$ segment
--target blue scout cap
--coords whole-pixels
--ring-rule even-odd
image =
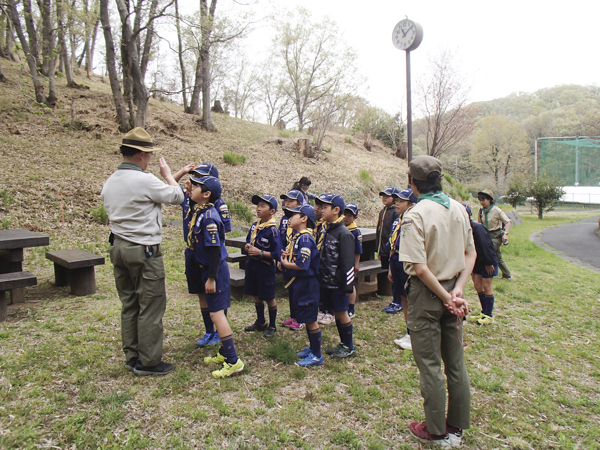
[[[274,209],[276,212],[278,203],[275,197],[271,195],[254,195],[252,198],[252,203],[256,205],[261,201],[265,202],[271,205],[271,209]]]
[[[195,174],[190,176],[190,180],[194,183],[198,184],[203,185],[211,192],[212,196],[217,197],[217,198],[221,197],[222,191],[222,187],[220,181],[216,177],[210,176],[199,177]]]
[[[217,169],[215,165],[211,163],[203,163],[195,169],[194,168],[191,172],[190,170],[190,176],[192,173],[196,173],[202,176],[212,176],[218,178],[219,178],[219,174]]]
[[[286,199],[296,200],[300,202],[301,203],[303,203],[304,199],[304,195],[298,190],[293,189],[295,190],[290,190],[287,194],[283,194],[279,197],[282,199]]]
[[[316,203],[320,205],[327,204],[331,204],[333,208],[339,207],[342,213],[345,207],[345,202],[343,198],[339,195],[335,194],[331,194],[325,193],[327,194],[322,194],[318,196],[315,200]]]
[[[472,214],[472,211],[470,207],[468,205],[464,204],[463,205],[465,208],[469,216],[470,218]]]
[[[305,204],[292,208],[286,208],[284,212],[287,218],[291,217],[294,213],[300,213],[308,217],[308,220],[313,223],[309,223],[309,228],[313,228],[316,221],[315,213],[313,207],[309,205]]]
[[[358,206],[354,203],[347,203],[344,208],[344,211],[350,211],[354,216],[358,216],[359,212],[359,210]]]
[[[385,195],[392,196],[395,194],[399,194],[401,192],[396,187],[390,186],[391,187],[387,187],[382,191],[378,194],[381,196]]]
[[[410,188],[408,188],[396,193],[394,193],[393,196],[402,200],[406,200],[412,203],[417,203],[418,201],[417,197],[416,196]]]

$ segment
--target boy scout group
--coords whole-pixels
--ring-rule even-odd
[[[393,341],[405,349],[412,349],[419,371],[426,421],[410,423],[409,430],[416,438],[448,448],[463,446],[462,431],[470,427],[470,391],[461,338],[462,319],[470,312],[462,290],[472,276],[483,310],[473,319],[482,325],[491,323],[494,298],[490,283],[500,267],[505,278],[512,277],[499,252],[501,243],[506,243],[511,221],[494,204],[491,190],[480,191],[479,225],[469,220],[470,209],[443,194],[441,183],[442,165],[435,157],[419,156],[410,161],[408,173],[409,188],[401,191],[391,186],[380,193],[383,205],[377,225],[377,253],[393,284],[393,302],[384,310],[389,313],[404,312],[407,330],[405,337]],[[230,303],[230,281],[224,235],[232,228],[217,169],[213,164],[187,165],[173,175],[162,156],[159,160],[160,173],[165,182],[146,171],[157,148],[146,131],[137,127],[124,136],[120,149],[124,160],[104,184],[101,195],[111,224],[110,253],[117,288],[121,303],[122,341],[126,368],[138,376],[165,375],[174,371],[174,365],[162,361],[162,318],[166,308],[165,271],[162,255],[162,203],[182,206],[185,270],[189,293],[198,295],[205,331],[197,346],[220,345],[216,355],[204,358],[205,363],[218,366],[211,374],[218,379],[242,371],[245,365],[237,354],[227,314]],[[310,180],[304,177],[282,196],[284,215],[278,226],[274,218],[279,203],[273,195],[253,195],[257,219],[248,232],[244,251],[248,255],[244,293],[254,298],[256,320],[245,331],[262,332],[268,339],[276,334],[277,304],[275,297],[275,271],[282,270],[289,301],[290,316],[282,324],[295,331],[306,328],[308,345],[297,353],[299,366],[307,367],[323,365],[320,325],[335,322],[341,342],[325,352],[335,359],[355,356],[352,320],[356,298],[355,278],[362,249],[360,231],[355,223],[360,208],[335,194],[309,194]],[[448,398],[441,366],[444,361]],[[189,177],[181,188],[179,181],[186,173]]]

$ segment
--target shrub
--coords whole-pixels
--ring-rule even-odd
[[[238,218],[246,223],[250,224],[253,222],[254,216],[252,212],[247,205],[243,203],[238,201],[233,200],[226,202],[230,213],[232,217]]]
[[[329,153],[333,152],[332,151],[332,147],[328,147],[327,149],[326,147],[326,152]]]
[[[365,169],[361,169],[359,173],[359,176],[361,180],[365,183],[370,183],[368,182],[372,181],[372,176],[369,171]]]
[[[295,363],[298,359],[296,355],[296,352],[287,341],[281,339],[277,339],[266,349],[265,354],[269,357],[279,361],[285,364],[290,364]]]
[[[347,143],[352,144],[353,142],[351,137],[347,137],[343,140]]]
[[[5,207],[7,207],[14,202],[14,197],[5,189],[3,189],[0,193],[0,198]]]
[[[243,163],[246,161],[246,157],[243,155],[238,154],[231,152],[227,152],[223,154],[223,159],[225,163],[233,165],[238,165]]]
[[[103,205],[98,206],[100,207],[94,208],[91,211],[91,213],[93,218],[96,222],[107,225],[109,221],[106,211]]]
[[[288,138],[292,135],[287,131],[282,130],[278,132],[281,137]]]

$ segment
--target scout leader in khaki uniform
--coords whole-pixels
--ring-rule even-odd
[[[464,207],[441,192],[441,178],[442,166],[439,160],[430,156],[418,156],[409,163],[409,182],[419,202],[404,214],[401,225],[399,260],[404,262],[405,271],[410,277],[407,290],[408,310],[408,320],[414,356],[420,373],[420,385],[423,398],[426,422],[422,423],[412,422],[409,427],[412,434],[422,440],[433,441],[445,448],[461,445],[462,430],[470,427],[470,395],[469,380],[464,361],[464,350],[459,338],[461,321],[459,317],[467,314],[468,304],[462,297],[464,287],[470,277],[476,258],[476,253],[469,218]],[[446,390],[441,364],[444,360],[448,392],[448,411],[446,416]]]
[[[481,205],[478,216],[478,222],[485,226],[489,233],[492,239],[498,260],[498,266],[502,273],[502,278],[507,279],[512,279],[510,271],[503,259],[501,251],[501,245],[508,242],[508,234],[511,226],[511,222],[507,215],[498,207],[494,205],[494,195],[491,189],[485,189],[477,194]]]
[[[171,174],[171,170],[163,158],[159,158],[160,173],[167,183],[161,181],[151,173],[146,172],[154,152],[159,149],[153,145],[151,138],[145,130],[137,127],[125,135],[120,148],[124,160],[103,186],[101,195],[111,225],[110,256],[114,269],[115,282],[122,305],[121,319],[123,348],[126,358],[126,368],[139,376],[148,375],[166,375],[174,370],[174,365],[162,362],[162,339],[163,333],[162,318],[166,308],[165,273],[160,245],[162,240],[162,222],[161,203],[177,205],[184,201],[184,194]]]

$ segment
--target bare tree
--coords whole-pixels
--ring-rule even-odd
[[[8,81],[4,75],[2,71],[2,67],[0,62],[0,82],[6,82]]]
[[[58,34],[58,44],[61,60],[61,64],[63,67],[63,72],[67,79],[67,87],[75,87],[76,83],[74,82],[71,68],[71,64],[68,50],[64,24],[65,22],[65,15],[64,0],[56,0],[56,10]]]
[[[256,103],[256,95],[259,79],[259,75],[257,67],[251,65],[245,54],[237,53],[235,60],[237,61],[236,68],[230,78],[229,86],[226,87],[224,100],[233,112],[234,117],[243,119],[247,119],[248,110]]]
[[[475,114],[473,109],[468,106],[470,87],[464,82],[464,77],[455,67],[453,63],[454,55],[448,51],[442,51],[430,61],[431,72],[428,77],[417,83],[417,95],[419,99],[419,109],[423,118],[415,123],[417,131],[425,136],[427,154],[437,157],[454,149],[459,143],[470,135],[475,125]]]
[[[338,86],[334,85],[327,95],[321,97],[319,101],[315,103],[310,112],[310,119],[313,130],[314,142],[316,147],[320,150],[322,149],[323,142],[335,116],[343,107],[343,106],[348,100],[349,95],[340,94],[338,91]]]

